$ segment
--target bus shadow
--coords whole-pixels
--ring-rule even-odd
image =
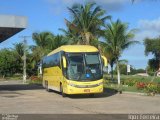
[[[91,96],[87,94],[85,95],[86,94],[82,95],[69,95],[66,97],[72,98],[70,99],[75,99],[88,98],[103,98],[112,96],[118,93],[118,91],[114,89],[110,88],[104,88],[104,92],[100,94],[96,94],[93,96]]]
[[[40,85],[30,84],[14,84],[10,85],[0,85],[0,91],[13,91],[26,90],[33,90],[42,89],[44,88]]]

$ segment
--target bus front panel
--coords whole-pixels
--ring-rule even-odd
[[[75,81],[67,80],[66,81],[64,84],[64,88],[62,89],[64,89],[64,93],[69,94],[85,94],[98,93],[102,93],[103,91],[103,79],[99,79],[101,80],[86,82],[81,82],[83,81],[79,82]]]

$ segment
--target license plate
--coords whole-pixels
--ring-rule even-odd
[[[90,92],[90,89],[85,89],[84,92],[88,92],[86,93]]]

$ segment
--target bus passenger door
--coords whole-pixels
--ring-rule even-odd
[[[56,72],[55,70],[56,74],[54,84],[54,86],[58,92],[60,89],[60,83],[62,76],[63,78],[62,71],[59,67],[58,65],[56,68]]]

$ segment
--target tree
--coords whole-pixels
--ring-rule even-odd
[[[14,52],[8,49],[4,49],[0,50],[0,57],[1,55],[0,60],[0,73],[3,77],[4,79],[5,76],[10,74],[11,76],[14,72],[15,74],[16,64],[16,59],[14,55]]]
[[[15,62],[16,66],[16,73],[22,73],[23,63],[24,47],[24,44],[22,43],[17,43],[13,44],[14,46],[14,48],[12,49],[14,53],[14,55],[16,59],[16,64]]]
[[[146,73],[146,70],[144,69],[138,69],[134,68],[131,64],[130,69],[130,73],[127,73],[127,63],[121,63],[120,61],[119,65],[119,69],[120,67],[121,74],[125,75],[129,74],[130,75],[134,75],[138,73]],[[116,74],[117,74],[117,70],[116,72],[117,67],[116,65],[114,72]]]
[[[105,40],[101,42],[101,46],[104,48],[102,48],[104,52],[104,53],[108,53],[110,55],[108,56],[107,56],[111,63],[109,64],[112,64],[116,62],[117,66],[117,71],[118,85],[120,85],[120,76],[119,63],[119,59],[123,51],[130,47],[132,45],[136,43],[138,43],[138,41],[134,41],[132,38],[134,37],[134,34],[135,30],[130,30],[129,32],[128,28],[128,24],[123,23],[119,20],[115,21],[117,22],[112,22],[111,20],[111,23],[106,25],[106,28],[104,32],[104,36]]]
[[[112,18],[109,16],[105,16],[106,13],[105,10],[101,9],[101,7],[96,5],[95,3],[88,3],[84,5],[80,4],[75,4],[70,8],[68,8],[72,16],[73,20],[71,21],[70,21],[66,19],[65,18],[66,24],[68,28],[67,32],[70,32],[69,35],[77,35],[77,44],[91,44],[92,39],[93,40],[97,40],[96,38],[100,35],[102,31],[101,28],[105,23],[106,20]]]
[[[107,58],[109,65],[110,63],[111,69],[111,80],[113,80],[114,79],[113,74],[113,69],[116,59],[116,57],[114,55],[112,49],[111,51],[109,47],[105,47],[108,45],[104,42],[100,42],[101,50],[102,54]]]
[[[37,44],[35,45],[30,46],[30,48],[32,52],[32,57],[31,59],[32,63],[34,66],[40,62],[41,58],[47,54],[47,53],[51,51],[50,48],[52,43],[50,42],[54,39],[54,35],[50,32],[46,32],[36,33],[36,32],[32,34],[32,37],[33,41]]]
[[[126,60],[119,60],[119,68],[121,72],[121,74],[126,75],[127,75],[127,67],[128,61]],[[117,75],[117,70],[116,72],[117,68],[117,65],[115,68],[115,72]]]
[[[73,45],[74,44],[78,44],[79,41],[81,41],[81,39],[79,35],[74,31],[69,28],[67,29],[69,30],[66,30],[62,28],[58,29],[64,33],[64,39],[67,40],[67,43]]]
[[[60,35],[56,35],[53,39],[51,39],[49,46],[49,48],[47,49],[53,50],[63,45],[64,45],[68,44],[68,40],[66,40],[64,36]]]
[[[22,73],[23,71],[23,66],[24,62],[23,64],[24,54],[24,43],[16,43],[15,42],[14,47],[12,50],[14,54],[13,54],[16,60],[15,66],[16,70],[15,68],[15,73]],[[31,55],[34,55],[28,52],[29,50],[27,47],[26,54],[26,61],[27,65],[26,63],[27,67],[26,67],[27,69],[26,70],[28,75],[34,74],[35,70],[34,71],[35,60],[33,60],[33,56]]]
[[[33,40],[35,41],[36,45],[34,45],[30,46],[30,48],[32,52],[31,58],[30,62],[32,63],[30,67],[33,66],[31,67],[35,66],[34,69],[39,62],[40,62],[42,58],[50,52],[59,47],[63,45],[69,44],[68,43],[68,41],[61,35],[56,35],[56,36],[54,35],[50,32],[42,32],[40,33],[33,33],[32,36]]]
[[[36,32],[32,34],[32,38],[34,42],[35,42],[37,46],[41,47],[41,49],[48,49],[49,42],[48,44],[48,42],[55,37],[54,36],[51,32],[42,32],[38,33]]]
[[[148,56],[150,54],[154,55],[154,58],[150,59],[148,62],[149,67],[148,68],[152,71],[154,72],[158,70],[159,68],[160,70],[160,37],[152,39],[147,38],[144,40],[145,50],[145,55]]]
[[[38,49],[38,51],[41,50],[40,56],[42,57],[47,54],[47,53],[51,51],[51,46],[52,42],[55,37],[51,32],[41,32],[39,33],[33,33],[32,36],[33,41],[36,43],[36,46],[32,46],[33,50],[37,50]],[[36,48],[37,46],[38,48]]]

